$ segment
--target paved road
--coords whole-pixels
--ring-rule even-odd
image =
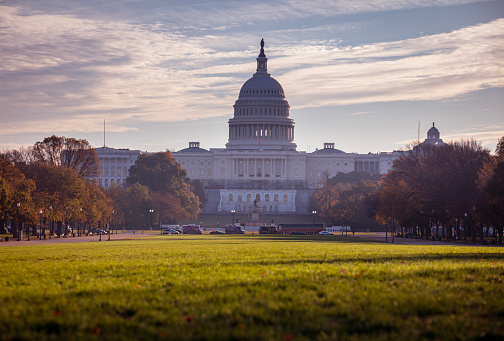
[[[53,238],[39,241],[36,237],[30,236],[30,241],[26,241],[26,236],[24,241],[10,240],[7,242],[0,242],[0,247],[5,246],[11,246],[22,245],[26,246],[31,245],[56,244],[65,243],[94,242],[98,242],[100,238],[99,235],[95,235],[91,236],[74,237],[62,238]],[[126,231],[125,233],[113,234],[109,235],[111,240],[120,240],[136,238],[157,235],[157,233],[146,233],[136,232],[134,235],[132,231]],[[108,235],[102,235],[101,238],[102,241],[108,241]]]

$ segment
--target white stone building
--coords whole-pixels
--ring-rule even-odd
[[[332,177],[339,172],[361,171],[377,174],[386,173],[392,166],[392,162],[402,154],[398,151],[378,154],[363,154],[347,153],[334,148],[334,143],[325,143],[323,148],[311,153],[296,150],[294,127],[294,120],[289,117],[289,105],[282,87],[267,71],[267,59],[264,52],[264,44],[261,40],[261,49],[257,61],[257,69],[253,77],[244,83],[234,106],[234,116],[229,121],[229,138],[225,148],[209,149],[202,149],[199,142],[189,142],[189,147],[172,154],[187,172],[189,178],[200,180],[206,189],[208,201],[204,213],[229,212],[233,209],[237,212],[252,212],[254,198],[258,200],[258,205],[263,213],[307,213],[308,200],[314,189],[320,186],[326,176]]]
[[[96,181],[97,181],[100,186],[107,188],[115,184],[122,186],[129,174],[129,169],[135,162],[138,157],[142,152],[138,150],[120,149],[105,147],[96,148],[101,168],[101,172],[100,176],[96,178],[91,178]]]

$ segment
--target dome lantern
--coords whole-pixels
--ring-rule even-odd
[[[267,72],[267,59],[264,52],[264,39],[262,39],[260,45],[261,46],[260,53],[257,59],[257,66],[256,75],[269,75]]]

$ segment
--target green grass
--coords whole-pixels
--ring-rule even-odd
[[[416,340],[430,339],[449,340],[501,339],[504,335],[504,256],[502,248],[401,245],[364,242],[349,237],[295,236],[241,236],[211,235],[195,236],[178,235],[147,237],[126,241],[0,247],[0,340],[127,340],[131,339],[160,340]]]

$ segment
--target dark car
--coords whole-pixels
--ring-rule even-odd
[[[222,232],[217,230],[215,231],[211,231],[210,234],[225,234]]]
[[[294,235],[306,235],[306,233],[299,231],[293,231],[289,234]]]

